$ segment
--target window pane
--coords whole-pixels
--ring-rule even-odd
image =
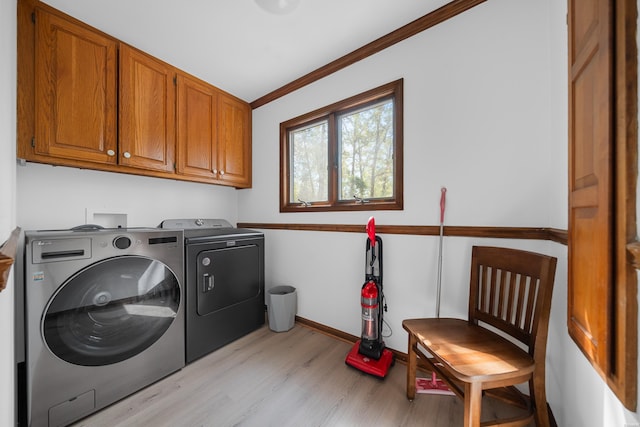
[[[393,179],[394,175],[393,148],[394,135],[393,118],[393,100],[387,100],[358,111],[343,115],[339,117],[340,147],[340,200],[352,199],[356,196],[364,199],[387,198],[393,197]]]
[[[290,156],[292,176],[290,193],[291,197],[290,202],[297,203],[300,199],[307,202],[328,201],[328,122],[324,121],[290,132]]]

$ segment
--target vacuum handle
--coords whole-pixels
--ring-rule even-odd
[[[383,266],[382,257],[382,240],[380,236],[375,236],[374,241],[377,242],[376,246],[371,245],[371,240],[367,239],[365,247],[366,248],[365,277],[365,281],[374,280],[382,288],[382,270]]]
[[[369,241],[371,242],[371,246],[375,246],[376,242],[375,225],[375,217],[371,216],[368,221],[366,226],[366,230],[368,237]]]
[[[443,224],[444,222],[445,207],[446,201],[446,193],[447,189],[444,187],[441,188],[440,209],[440,224]]]

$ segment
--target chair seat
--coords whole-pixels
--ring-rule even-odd
[[[514,344],[489,330],[460,319],[444,318],[422,318],[403,320],[403,328],[416,337],[418,344],[423,346],[433,357],[438,362],[458,380],[469,383],[491,383],[519,377],[529,376],[534,370],[535,364],[532,356]]]

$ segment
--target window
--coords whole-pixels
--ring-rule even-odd
[[[398,210],[403,209],[402,182],[402,99],[403,79],[385,85],[280,124],[281,151],[280,212],[347,210]]]

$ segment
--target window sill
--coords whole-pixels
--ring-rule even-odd
[[[301,204],[291,205],[285,205],[280,207],[280,213],[307,212],[316,212],[345,211],[368,211],[391,210],[403,210],[403,205],[402,201],[394,201],[392,202],[385,202],[353,203],[353,202],[341,204],[333,205],[312,204],[311,206],[305,206]]]

